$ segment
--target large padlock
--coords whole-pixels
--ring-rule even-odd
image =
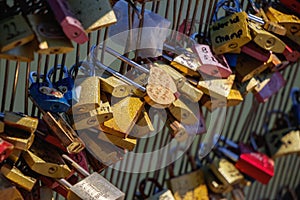
[[[102,198],[114,200],[122,200],[125,198],[125,194],[115,186],[106,179],[96,172],[89,174],[89,172],[85,170],[81,167],[79,165],[66,155],[63,155],[63,159],[64,158],[69,162],[70,162],[75,169],[78,173],[82,174],[85,178],[74,185],[72,185],[65,180],[63,179],[59,179],[58,182],[62,184],[64,186],[69,189],[68,196],[67,194],[67,199],[72,200],[76,199],[76,200],[88,198],[89,199],[102,199]]]
[[[0,34],[0,52],[4,52],[27,43],[33,40],[34,39],[34,35],[30,27],[26,21],[26,19],[21,15],[16,15],[3,19],[0,21],[0,25],[2,30]]]
[[[83,141],[79,138],[77,134],[68,123],[61,115],[57,115],[53,114],[53,115],[49,112],[48,112],[43,115],[43,119],[44,121],[55,136],[59,139],[61,144],[65,147],[68,153],[78,153],[84,149],[85,145]]]
[[[273,159],[284,156],[288,154],[299,153],[300,151],[300,131],[292,127],[287,115],[279,112],[279,114],[283,115],[280,119],[286,121],[288,125],[288,127],[282,128],[277,129],[279,130],[274,130],[270,131],[268,127],[269,122],[271,114],[275,114],[275,112],[270,112],[264,124],[266,129],[266,132],[264,136],[269,154]]]
[[[62,70],[63,72],[64,77],[60,80],[56,81],[53,82],[53,87],[62,93],[70,105],[72,105],[73,95],[72,95],[74,87],[74,80],[71,76],[69,72],[67,67],[65,66],[58,65],[58,66],[50,68],[49,72],[48,70],[46,77],[47,75],[48,80],[52,80],[52,75],[55,73],[54,70]]]
[[[156,179],[152,178],[146,178],[142,180],[139,185],[139,192],[140,192],[143,199],[148,200],[175,200],[175,199],[171,191],[167,189],[164,189],[163,187]],[[155,187],[155,194],[151,195],[146,195],[145,193],[145,189],[147,182],[151,182]]]
[[[67,0],[47,0],[48,4],[49,4],[56,19],[60,24],[66,36],[70,39],[80,44],[82,44],[88,41],[89,39],[86,33],[79,20],[75,18],[75,14],[70,10],[70,8],[69,4]]]
[[[31,148],[23,153],[22,156],[27,164],[31,170],[37,173],[48,177],[55,178],[64,178],[68,176],[71,172],[71,171],[64,161],[61,157],[57,149],[53,146],[44,142],[37,138],[36,138]]]
[[[67,100],[60,91],[56,90],[53,86],[49,79],[47,77],[41,82],[38,80],[34,81],[34,76],[38,76],[37,72],[34,71],[30,73],[29,80],[30,84],[31,84],[29,88],[29,94],[34,104],[44,111],[47,111],[55,113],[60,112],[66,112],[70,107],[70,105]],[[44,78],[44,74],[43,76],[41,73],[40,78]]]
[[[266,14],[270,20],[276,22],[286,28],[287,31],[286,36],[295,42],[300,45],[300,20],[297,16],[293,15],[286,14],[279,11],[272,7],[267,7],[266,10]]]
[[[200,63],[199,70],[201,72],[208,75],[220,78],[227,78],[230,74],[231,76],[232,72],[227,62],[228,61],[225,61],[225,65],[221,64],[212,53],[210,49],[210,46],[203,44],[194,44],[193,47],[194,50],[197,54],[199,58]]]
[[[0,58],[11,60],[14,60],[22,62],[30,62],[34,60],[34,43],[32,42],[30,42],[21,46],[18,46],[12,49],[0,53]]]
[[[0,170],[4,177],[5,177],[12,182],[18,186],[30,192],[38,180],[34,178],[26,175],[15,166],[11,166],[8,164],[4,164],[1,168],[1,170]]]
[[[286,82],[284,78],[281,74],[280,72],[276,72],[272,73],[271,74],[266,72],[267,73],[263,73],[258,76],[255,77],[258,82],[257,86],[254,88],[253,92],[255,97],[257,101],[262,103],[266,102],[269,98],[275,94],[282,88],[285,86]]]
[[[27,15],[27,18],[36,37],[37,49],[36,51],[39,53],[46,54],[60,54],[67,53],[73,50],[74,48],[71,41],[65,36],[59,24],[54,20],[54,16],[48,12],[47,14],[35,14]]]
[[[231,3],[227,0],[222,0],[217,3],[216,10],[213,17],[213,22],[210,28],[210,37],[212,44],[212,48],[215,54],[222,54],[230,52],[242,46],[251,41],[251,35],[248,26],[247,19],[248,21],[248,16],[245,12],[241,10],[239,1],[234,1],[235,6],[234,8],[225,6],[227,3]],[[221,7],[228,10],[236,12],[219,20],[217,17],[218,12]]]
[[[0,177],[0,198],[3,199],[23,200],[24,200],[21,193],[20,192],[17,188],[16,186],[15,186],[10,182],[1,174]]]
[[[101,1],[101,3],[94,0],[81,1],[79,0],[71,0],[73,1],[69,1],[69,6],[70,10],[74,13],[75,16],[81,23],[86,32],[91,32],[99,29],[105,27],[109,26],[117,22],[117,19],[114,12],[111,7],[109,0],[107,0]]]

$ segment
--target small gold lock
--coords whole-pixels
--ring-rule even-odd
[[[98,134],[98,138],[106,142],[111,143],[121,148],[126,149],[129,151],[133,151],[134,147],[135,148],[137,140],[136,139],[128,138],[121,138],[114,135],[113,135],[106,133],[102,132]]]
[[[131,131],[142,111],[144,106],[144,102],[142,102],[140,98],[134,97],[129,97],[126,97],[113,105],[112,106],[113,114],[113,118],[110,119],[106,121],[102,124],[100,124],[100,129],[104,132],[106,132],[115,135],[119,137],[126,138]]]
[[[18,46],[14,48],[7,51],[3,52],[0,53],[0,58],[11,60],[14,60],[22,62],[30,62],[34,60],[34,43],[32,42],[30,42],[21,46]]]
[[[143,110],[140,115],[136,123],[133,128],[128,137],[137,138],[141,138],[146,135],[155,130],[152,123],[148,113],[146,110]]]
[[[67,38],[63,32],[61,27],[55,19],[53,15],[48,12],[47,14],[33,14],[27,15],[27,18],[31,26],[31,27],[35,34],[36,38],[35,42],[37,47],[36,51],[39,53],[44,54],[60,54],[67,53],[73,50],[74,48],[71,41]]]
[[[97,76],[93,76],[91,77],[76,79],[75,85],[76,83],[76,95],[78,95],[78,101],[72,108],[72,113],[75,114],[79,114],[91,111],[96,109],[100,107],[101,103],[100,94],[100,80]]]
[[[72,0],[70,3],[70,10],[74,13],[76,17],[81,23],[84,29],[88,32],[89,32],[100,29],[101,28],[109,26],[117,22],[117,19],[114,12],[111,7],[109,0],[103,0],[100,2],[96,2],[93,0],[79,1],[81,0]]]
[[[182,99],[177,99],[177,100],[173,102],[171,106],[168,108],[170,112],[178,121],[183,123],[186,124],[194,124],[196,123],[198,119],[197,118],[193,112],[188,106],[188,102],[186,101],[180,100]]]
[[[216,79],[200,81],[199,82],[197,87],[201,90],[206,94],[214,98],[225,98],[225,100],[228,96],[232,87],[235,77],[235,75],[233,74],[226,79]]]
[[[10,126],[11,127],[16,128],[27,131],[27,132],[32,133],[37,129],[38,124],[38,120],[37,118],[33,118],[23,114],[19,113],[9,112],[5,111],[4,114],[4,122],[6,126]]]
[[[106,78],[102,77],[100,78],[101,82],[101,91],[106,92],[117,98],[122,98],[127,96],[130,95],[131,91],[131,89],[130,85],[129,85],[120,79],[119,79],[114,76],[110,76]]]
[[[34,39],[34,35],[30,27],[27,23],[25,19],[22,15],[15,15],[8,18],[6,18],[0,21],[0,26],[2,30],[0,34],[0,52],[4,52],[14,48],[21,45],[25,44],[33,40]]]
[[[24,175],[17,167],[8,165],[9,164],[4,164],[1,168],[1,172],[5,177],[18,186],[28,191],[31,191],[37,181],[35,178],[28,176]]]

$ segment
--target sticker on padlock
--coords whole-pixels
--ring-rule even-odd
[[[74,185],[72,185],[65,180],[63,179],[59,179],[58,182],[64,186],[69,189],[68,196],[67,194],[67,199],[71,200],[72,199],[82,199],[86,198],[91,199],[99,199],[104,198],[114,200],[122,200],[125,198],[125,194],[115,186],[106,179],[96,172],[90,174],[73,161],[73,160],[66,155],[63,155],[63,159],[64,157],[76,170],[77,172],[82,174],[85,178]]]
[[[1,168],[1,173],[9,180],[18,186],[30,192],[38,180],[30,176],[28,176],[24,174],[15,166],[11,166],[7,164],[4,164]]]
[[[150,118],[148,112],[144,109],[141,113],[137,121],[133,127],[131,131],[128,136],[128,137],[133,138],[141,138],[155,130],[152,123]]]
[[[14,148],[14,145],[6,141],[1,138],[0,139],[0,163],[2,163],[5,159],[9,157],[9,156],[12,152]]]
[[[53,67],[48,71],[46,77],[47,75],[48,80],[52,80],[52,75],[58,71],[54,72],[55,68],[57,70],[62,70],[63,72],[64,77],[60,80],[56,81],[53,83],[53,87],[59,91],[63,94],[65,99],[67,100],[70,105],[72,105],[73,96],[72,95],[74,87],[74,80],[71,76],[66,66],[57,65],[56,67]]]
[[[49,111],[55,113],[61,112],[65,112],[70,108],[70,104],[68,103],[66,98],[64,98],[63,94],[59,91],[55,89],[50,81],[47,77],[41,82],[38,80],[34,81],[34,76],[38,77],[38,73],[34,71],[30,73],[29,80],[30,84],[31,84],[29,88],[29,94],[34,104],[44,111]],[[44,78],[44,75],[40,74],[40,79]]]
[[[4,121],[6,128],[7,126],[12,127],[18,129],[19,129],[32,133],[36,131],[38,124],[38,119],[36,118],[31,117],[22,113],[13,112],[5,111],[4,114]]]
[[[263,27],[256,23],[250,22],[248,22],[248,25],[251,31],[252,35],[252,40],[263,49],[277,53],[283,53],[285,49],[286,45],[286,44],[277,37],[269,32],[264,30]]]
[[[33,40],[34,39],[34,35],[30,27],[26,21],[26,19],[21,15],[15,15],[1,20],[0,23],[1,29],[4,31],[1,31],[0,36],[0,52],[4,52],[12,49],[18,46],[24,45],[25,44]]]
[[[119,137],[126,138],[133,128],[133,127],[137,121],[142,111],[144,106],[144,102],[139,98],[135,97],[130,97],[130,96],[122,99],[117,102],[111,107],[113,112],[113,118],[110,119],[106,121],[102,124],[100,124],[100,129],[105,132],[115,135]]]
[[[143,199],[148,200],[175,200],[175,199],[171,191],[167,189],[164,189],[163,187],[156,179],[152,178],[146,178],[142,180],[139,185],[139,190],[141,194]],[[146,195],[145,193],[145,189],[147,182],[148,182],[152,183],[155,187],[155,189],[157,188],[154,195]]]
[[[55,178],[64,178],[68,176],[71,172],[71,171],[64,161],[61,157],[57,149],[53,146],[42,141],[37,138],[36,138],[31,148],[23,153],[22,156],[27,164],[31,170],[37,173],[48,177]]]
[[[34,43],[32,42],[30,42],[21,46],[18,46],[14,48],[7,51],[3,52],[0,53],[0,58],[11,60],[14,60],[22,62],[30,62],[34,60]]]
[[[88,41],[89,39],[83,27],[82,26],[80,21],[76,18],[74,13],[70,10],[70,6],[67,0],[47,0],[47,1],[51,8],[56,19],[60,24],[66,36],[70,39],[80,44],[82,44]]]
[[[256,86],[252,92],[253,92],[255,97],[257,101],[261,103],[265,103],[270,97],[276,94],[279,90],[285,86],[286,82],[284,78],[281,74],[280,72],[275,72],[271,74],[269,73],[264,73],[256,77],[255,77],[258,82],[257,86]]]
[[[117,22],[117,19],[113,10],[112,10],[110,2],[106,0],[100,2],[96,2],[96,4],[94,0],[81,1],[79,0],[72,0],[69,5],[70,11],[74,13],[75,16],[81,23],[86,32],[91,32],[111,25]]]
[[[251,41],[251,37],[247,22],[248,18],[246,12],[242,11],[240,7],[240,2],[234,0],[235,8],[224,6],[230,1],[222,0],[217,3],[212,25],[210,27],[210,36],[212,43],[212,48],[215,54],[222,54],[227,53],[233,50],[242,46]],[[217,19],[218,12],[221,7],[227,10],[234,11],[234,13],[221,19]]]
[[[210,49],[210,46],[202,44],[194,44],[193,46],[193,50],[198,53],[197,54],[199,58],[200,63],[199,70],[201,72],[208,75],[220,78],[226,78],[232,74],[232,71],[226,61],[225,63],[227,64],[223,65],[221,64],[212,53]]]
[[[61,115],[56,115],[49,112],[48,112],[44,114],[42,118],[54,135],[59,139],[61,143],[66,149],[68,153],[78,153],[84,149],[85,145],[83,141],[79,138],[77,134]]]
[[[195,87],[196,86],[191,85],[182,74],[177,71],[170,66],[161,62],[156,62],[153,64],[167,72],[173,79],[175,81],[177,88],[181,95],[185,96],[193,102],[198,102],[201,98],[203,94],[203,92]]]
[[[19,189],[10,182],[1,174],[0,177],[0,197],[1,199],[5,199],[24,200],[21,193],[20,193]]]
[[[272,111],[268,113],[268,116],[265,122],[264,126],[266,130],[264,137],[266,142],[267,149],[269,153],[269,154],[273,159],[284,156],[288,154],[300,153],[300,132],[294,127],[292,127],[288,117],[285,113],[279,111],[279,112]],[[282,115],[280,120],[284,120],[288,125],[289,126],[284,128],[280,128],[277,130],[269,130],[268,126],[269,124],[270,118],[273,114],[280,114]]]
[[[54,17],[52,14],[49,13],[45,14],[35,14],[27,15],[27,18],[36,37],[37,48],[36,52],[43,54],[61,54],[71,52],[74,48],[71,41],[65,36],[59,24],[54,20],[53,21]]]

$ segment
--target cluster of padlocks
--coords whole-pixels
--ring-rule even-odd
[[[68,199],[125,199],[125,194],[98,173],[104,169],[120,161],[128,151],[133,151],[138,141],[155,130],[149,111],[155,110],[158,115],[162,109],[167,114],[165,125],[170,128],[171,137],[179,143],[185,141],[191,136],[206,134],[206,124],[201,110],[202,106],[213,112],[219,108],[238,105],[243,101],[247,94],[252,93],[257,101],[264,103],[286,85],[281,71],[300,59],[300,27],[299,10],[293,9],[300,3],[292,4],[286,1],[260,6],[249,0],[249,10],[243,11],[240,1],[220,0],[216,5],[215,14],[212,18],[209,37],[205,38],[201,33],[191,34],[192,25],[186,19],[179,29],[179,33],[159,39],[163,42],[156,46],[158,51],[147,50],[147,58],[142,53],[135,59],[131,59],[109,46],[102,44],[90,47],[90,54],[86,60],[77,63],[70,67],[60,65],[54,66],[43,74],[38,71],[31,71],[29,77],[29,98],[42,114],[41,119],[14,112],[6,112],[1,115],[0,127],[1,199],[51,199],[53,191]],[[196,162],[193,155],[186,153],[192,166],[193,172],[175,177],[173,163],[169,167],[170,178],[167,182],[169,190],[165,190],[156,180],[149,177],[141,182],[136,199],[225,199],[224,195],[231,193],[234,199],[244,199],[243,188],[256,181],[266,185],[274,175],[274,159],[283,156],[300,152],[299,113],[300,90],[295,88],[291,94],[293,105],[290,115],[280,112],[281,117],[271,131],[268,127],[269,119],[266,120],[266,133],[262,139],[253,133],[250,142],[246,144],[233,142],[223,137],[214,139],[220,142],[212,149],[216,159]],[[72,41],[82,45],[89,40],[88,33],[109,26],[114,34],[120,32],[120,16],[124,16],[119,9],[131,7],[136,20],[144,20],[139,28],[144,28],[147,24],[159,24],[163,28],[170,28],[168,20],[145,9],[146,0],[134,1],[88,1],[47,0],[48,13],[39,14],[15,15],[0,21],[4,31],[0,33],[0,58],[29,62],[34,59],[34,52],[41,54],[59,54],[68,53],[73,50]],[[108,54],[128,66],[122,73],[105,64],[99,56]],[[159,192],[151,197],[143,192],[148,181],[157,186]],[[189,38],[189,43],[186,47],[180,42],[183,36]],[[226,16],[218,18],[218,10],[225,10]],[[60,73],[59,79],[53,74]]]

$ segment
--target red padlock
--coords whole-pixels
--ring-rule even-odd
[[[8,159],[8,157],[12,151],[14,147],[14,145],[6,141],[1,138],[0,139],[0,163],[2,163],[7,157]]]
[[[263,49],[253,42],[250,42],[243,46],[242,45],[241,51],[246,54],[258,60],[263,62],[267,62],[269,59],[271,54],[270,51],[265,50]]]

